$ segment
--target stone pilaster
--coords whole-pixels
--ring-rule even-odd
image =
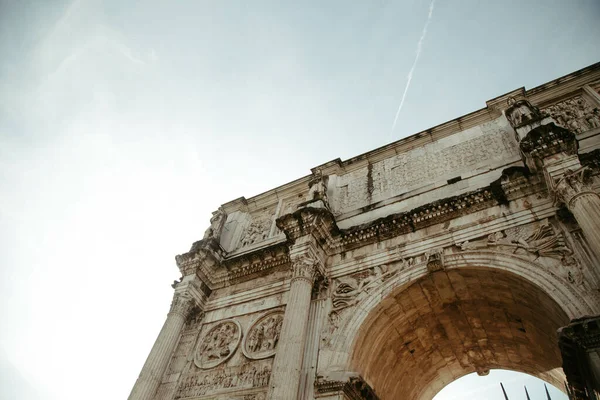
[[[322,260],[313,237],[309,235],[298,239],[290,248],[290,258],[292,265],[292,275],[288,300],[279,340],[278,348],[273,367],[273,374],[270,381],[269,394],[269,399],[288,399],[292,400],[297,398],[301,378],[303,359],[304,355],[313,285],[318,274],[322,274]]]
[[[160,384],[163,376],[180,337],[182,329],[185,324],[187,319],[192,311],[203,306],[205,300],[202,295],[196,288],[196,277],[188,276],[181,283],[177,284],[169,312],[161,330],[133,388],[128,399],[131,400],[149,400],[153,399]]]

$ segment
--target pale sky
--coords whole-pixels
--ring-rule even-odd
[[[485,101],[521,86],[531,88],[600,60],[600,3],[596,0],[499,1],[437,0],[432,10],[430,0],[336,1],[102,1],[0,0],[0,341],[0,399],[126,399],[164,321],[172,295],[171,282],[180,276],[173,258],[203,236],[213,209],[240,196],[249,197],[310,173],[310,168],[338,157],[346,159],[485,106]],[[392,126],[404,96],[394,132]]]

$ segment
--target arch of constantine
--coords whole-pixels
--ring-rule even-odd
[[[174,283],[174,296],[168,316],[131,393],[130,400],[172,399],[285,400],[429,399],[450,382],[474,371],[483,376],[496,367],[532,374],[566,391],[571,399],[595,399],[600,386],[600,63],[531,89],[519,89],[488,101],[485,108],[348,160],[334,160],[313,168],[309,175],[248,199],[242,197],[222,205],[213,215],[204,237],[175,259],[183,278]]]

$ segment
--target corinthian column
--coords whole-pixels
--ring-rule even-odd
[[[269,399],[278,400],[296,400],[300,382],[304,350],[306,340],[309,314],[313,284],[320,265],[319,259],[311,247],[298,243],[290,251],[293,273],[290,285],[289,297],[287,303],[277,351],[273,366],[269,390]]]
[[[183,327],[190,313],[199,303],[197,300],[199,297],[192,286],[188,284],[183,285],[179,284],[175,291],[174,295],[168,315],[137,380],[129,396],[129,400],[153,400],[169,362],[177,344]]]
[[[596,256],[600,257],[600,196],[589,187],[585,182],[586,174],[589,170],[585,166],[574,171],[567,169],[562,177],[555,179],[554,190],[558,199],[564,203],[574,216],[581,228],[583,233]]]

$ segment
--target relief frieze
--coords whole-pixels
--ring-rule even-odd
[[[572,98],[555,104],[545,108],[542,111],[550,115],[556,120],[557,124],[576,133],[581,133],[596,128],[600,127],[600,111],[597,107],[593,107],[581,96],[577,96]]]
[[[274,212],[273,210],[266,210],[262,212],[252,216],[252,219],[248,226],[243,231],[238,248],[243,248],[268,239],[270,236],[271,227],[273,226]]]
[[[179,399],[194,398],[207,395],[212,395],[268,386],[271,374],[272,360],[268,360],[256,361],[237,366],[229,367],[220,367],[209,371],[197,370],[191,373],[182,380],[174,398]],[[261,398],[262,393],[239,396],[244,399],[248,398],[257,400]]]

